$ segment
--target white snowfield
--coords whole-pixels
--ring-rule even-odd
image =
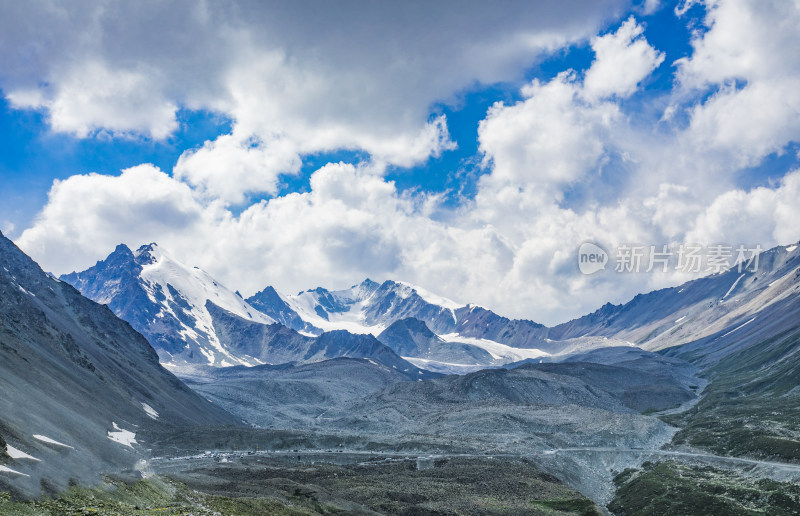
[[[324,331],[345,330],[355,334],[371,334],[377,337],[387,326],[382,324],[370,326],[366,324],[364,310],[370,301],[369,297],[360,301],[356,300],[359,293],[357,286],[346,290],[330,292],[333,295],[350,303],[348,312],[330,313],[328,321],[315,312],[315,308],[318,303],[318,294],[314,292],[303,292],[297,295],[285,296],[285,300],[290,307],[297,312],[301,319]]]
[[[754,317],[739,326],[728,332],[723,335],[719,338],[725,337],[737,331],[738,330],[754,321],[757,317]]]
[[[734,290],[739,283],[741,279],[745,276],[745,274],[741,274],[734,282],[730,288],[722,298],[722,300],[725,300]]]
[[[17,285],[20,291],[21,291],[24,293],[33,297],[37,297],[32,293],[23,288],[22,286],[18,285]]]
[[[30,460],[40,462],[40,460],[16,448],[9,444],[7,444],[7,453],[12,459],[19,460],[19,459]]]
[[[218,282],[206,272],[196,267],[189,267],[177,261],[155,244],[138,254],[148,253],[154,262],[143,266],[141,276],[149,298],[152,302],[162,306],[162,312],[178,317],[168,305],[169,300],[181,305],[185,301],[189,306],[189,313],[196,322],[196,329],[185,325],[180,333],[186,338],[197,341],[201,333],[210,342],[212,349],[201,349],[211,365],[257,365],[244,359],[233,356],[221,345],[215,333],[211,316],[206,307],[206,302],[210,301],[221,308],[245,319],[265,324],[274,324],[274,320],[251,306],[241,297]],[[158,287],[167,300],[162,302],[157,301],[156,294]],[[168,285],[178,292],[183,299],[175,299]]]
[[[137,441],[135,439],[135,433],[121,428],[114,422],[112,421],[113,431],[109,430],[107,433],[108,438],[111,440],[128,447],[133,448],[132,444],[137,444]]]
[[[422,299],[431,304],[439,306],[447,309],[454,310],[464,307],[465,305],[456,302],[450,299],[440,296],[420,287],[403,281],[396,282],[407,288],[407,297],[414,293],[418,294]]]
[[[484,349],[496,359],[503,360],[505,363],[550,356],[550,354],[535,348],[530,349],[516,348],[492,340],[464,337],[457,333],[439,335],[444,341],[469,344]]]

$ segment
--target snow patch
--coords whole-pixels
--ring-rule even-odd
[[[7,443],[7,454],[13,459],[22,459],[31,460],[35,461],[40,462],[40,460],[14,447]]]
[[[0,472],[13,474],[22,476],[27,477],[29,477],[29,475],[16,471],[5,466],[0,465]]]
[[[155,420],[158,420],[159,416],[158,412],[149,405],[143,402],[141,404],[146,414],[151,418]]]
[[[74,449],[74,447],[68,445],[55,440],[43,435],[37,434],[33,434],[33,438],[46,443],[67,448]]]
[[[302,292],[294,296],[286,296],[286,302],[304,321],[324,331],[345,330],[354,334],[371,334],[375,337],[387,328],[385,324],[368,325],[365,320],[364,310],[370,299],[358,299],[359,292],[355,292],[358,286],[346,290],[329,293],[334,297],[349,305],[347,311],[328,314],[328,319],[321,317],[316,311],[316,307],[319,306],[317,293],[313,291]]]
[[[728,291],[727,292],[722,298],[723,300],[727,298],[733,291],[742,278],[746,275],[745,274],[741,274],[735,281]]]
[[[110,429],[107,433],[108,438],[111,440],[128,447],[133,448],[132,444],[137,444],[137,441],[135,439],[135,433],[127,430],[121,429],[114,421],[112,424],[114,429],[112,432]]]
[[[797,249],[798,245],[795,244],[787,247],[786,250],[787,253],[791,253]]]
[[[516,348],[494,341],[484,339],[465,337],[457,333],[439,335],[443,340],[447,342],[463,343],[473,345],[487,351],[493,358],[513,362],[546,356],[550,356],[550,354],[541,350],[533,348],[530,349]]]
[[[730,331],[720,337],[721,338],[723,338],[731,334],[757,319],[754,316],[753,318],[744,323]]]
[[[321,316],[316,309],[322,307],[320,303],[320,293],[314,290],[302,292],[296,295],[281,296],[288,305],[306,322],[324,331],[345,330],[355,334],[370,334],[377,336],[396,319],[390,318],[369,325],[366,321],[366,312],[376,301],[377,290],[365,288],[363,283],[347,289],[326,292],[336,303],[345,309],[340,312],[325,313]],[[461,308],[463,305],[422,288],[405,282],[392,282],[391,292],[401,299],[407,299],[415,294],[425,302],[448,310],[455,322],[455,310]]]

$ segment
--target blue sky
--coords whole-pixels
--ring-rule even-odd
[[[800,70],[792,42],[800,15],[787,3],[667,2],[608,2],[525,2],[457,9],[457,4],[328,4],[318,20],[301,17],[302,6],[272,3],[201,7],[187,1],[135,6],[112,2],[106,8],[80,2],[67,14],[45,0],[28,10],[4,6],[0,87],[1,178],[0,228],[49,270],[65,272],[90,265],[122,241],[132,247],[155,240],[184,261],[204,267],[234,288],[249,293],[271,283],[288,292],[318,285],[342,288],[367,276],[410,281],[463,302],[477,302],[510,314],[553,323],[582,313],[608,300],[622,301],[636,292],[686,280],[679,275],[581,277],[571,259],[578,245],[589,238],[610,247],[625,242],[679,245],[683,241],[779,244],[800,239],[790,216],[800,140],[795,89]]]

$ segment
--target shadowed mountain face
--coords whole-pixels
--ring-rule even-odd
[[[244,319],[218,307],[209,301],[206,308],[212,316],[214,327],[222,345],[236,353],[250,356],[268,364],[279,364],[292,362],[303,363],[315,362],[338,357],[363,358],[370,358],[396,370],[423,379],[432,378],[438,375],[418,368],[403,359],[371,335],[352,334],[342,330],[326,332],[316,337],[308,337],[280,324],[265,325]]]
[[[247,299],[248,303],[255,308],[283,325],[295,330],[311,334],[320,334],[321,330],[304,321],[275,290],[273,287],[269,286]]]
[[[71,286],[50,277],[8,240],[0,234],[0,433],[11,448],[18,450],[6,466],[16,472],[0,476],[0,489],[28,495],[64,489],[71,478],[87,483],[96,482],[101,472],[131,469],[139,457],[136,444],[131,441],[138,428],[148,425],[213,425],[237,423],[237,419],[199,396],[159,365],[158,356],[148,342],[127,323],[117,318],[109,308],[83,297]]]
[[[431,331],[424,322],[413,318],[409,318],[396,321],[378,336],[378,340],[390,347],[398,354],[405,357],[411,357],[447,363],[470,365],[501,365],[490,353],[479,347],[468,344],[453,342],[446,342]]]

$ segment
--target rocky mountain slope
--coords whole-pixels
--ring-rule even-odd
[[[250,423],[267,428],[313,428],[325,422],[325,413],[331,409],[340,408],[356,400],[361,399],[391,384],[418,380],[417,370],[404,372],[371,359],[363,358],[335,358],[328,360],[305,364],[264,365],[252,367],[210,368],[203,373],[187,380],[188,385],[217,404],[225,407]]]
[[[0,434],[8,446],[4,446],[7,458],[0,471],[0,490],[28,496],[63,490],[72,479],[84,483],[95,483],[103,471],[131,470],[140,457],[136,434],[139,429],[149,425],[214,425],[238,423],[238,419],[193,392],[160,365],[155,350],[129,324],[116,317],[109,308],[85,298],[71,286],[47,275],[9,240],[0,235]]]
[[[800,246],[792,245],[777,247],[761,253],[757,262],[741,269],[735,266],[723,272],[694,280],[681,285],[635,296],[631,301],[622,305],[606,304],[595,312],[552,328],[547,335],[553,339],[564,339],[586,335],[599,335],[628,340],[647,349],[659,349],[687,343],[712,336],[719,336],[727,331],[753,324],[758,326],[777,309],[797,305],[800,298]]]
[[[469,344],[446,341],[431,331],[423,321],[413,318],[399,319],[393,323],[376,338],[391,348],[398,354],[403,356],[463,365],[499,365],[503,363],[483,348]]]

